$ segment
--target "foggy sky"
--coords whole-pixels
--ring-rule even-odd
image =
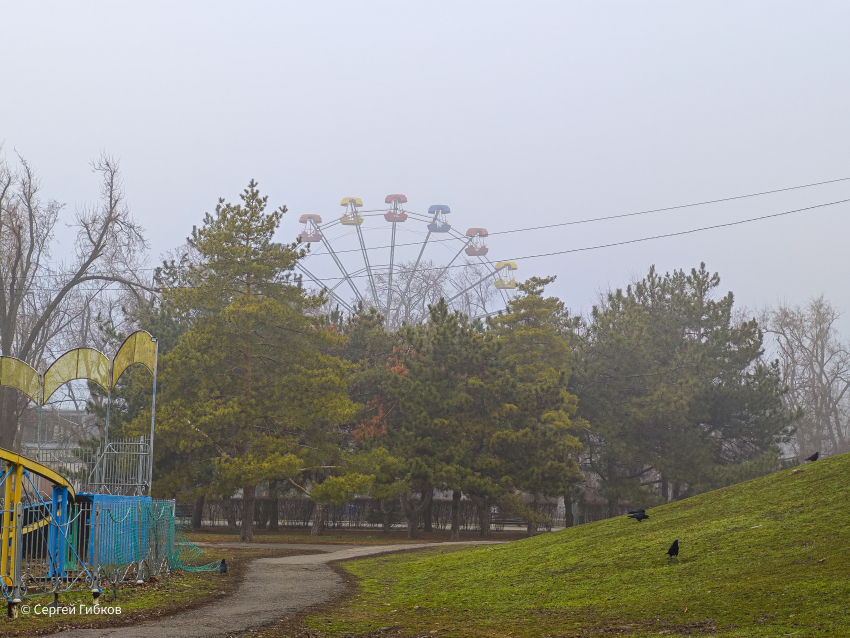
[[[290,242],[300,230],[298,215],[317,212],[327,220],[341,214],[340,197],[359,196],[368,208],[379,208],[388,193],[406,193],[411,210],[425,212],[430,204],[449,204],[456,229],[483,226],[492,232],[682,204],[850,176],[849,3],[843,2],[459,2],[283,2],[0,3],[0,136],[7,158],[18,152],[38,169],[46,195],[74,207],[95,200],[98,184],[87,163],[103,150],[120,158],[130,206],[147,231],[153,258],[180,243],[220,196],[232,201],[253,177],[274,206],[289,206],[279,238]],[[551,290],[576,311],[589,308],[600,290],[625,284],[653,264],[663,271],[706,263],[745,307],[755,308],[782,300],[799,303],[823,292],[840,309],[850,311],[850,287],[846,284],[849,204],[802,214],[682,237],[540,259],[519,259],[517,277],[558,274]],[[836,185],[590,225],[491,237],[489,258],[508,259],[677,231],[850,198],[850,181]]]

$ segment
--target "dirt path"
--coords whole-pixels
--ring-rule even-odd
[[[390,552],[424,548],[434,548],[437,543],[375,546],[353,546],[293,544],[292,548],[320,550],[327,553],[308,555],[255,559],[249,566],[245,579],[232,597],[176,615],[130,627],[119,627],[99,629],[78,629],[59,633],[65,638],[231,638],[276,622],[288,615],[315,605],[324,603],[344,593],[343,579],[328,566],[330,562]],[[487,540],[456,543],[440,543],[439,545],[465,545],[488,544]],[[249,544],[234,543],[221,545],[236,547],[249,546],[260,547],[266,544]],[[268,544],[278,548],[290,547],[282,544]]]

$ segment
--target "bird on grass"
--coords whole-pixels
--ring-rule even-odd
[[[679,540],[677,539],[671,545],[667,552],[669,558],[678,557],[679,549]]]
[[[649,515],[645,514],[645,510],[638,510],[629,513],[628,518],[632,518],[640,522],[649,518]]]
[[[813,454],[809,457],[804,460],[804,461],[809,462],[813,462],[819,459],[819,451]]]
[[[228,567],[225,559],[222,559],[219,568],[219,573],[222,574],[226,574],[227,572]]]

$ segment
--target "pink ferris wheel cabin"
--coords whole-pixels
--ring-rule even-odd
[[[319,224],[321,224],[322,220],[321,216],[316,214],[306,214],[299,217],[299,222],[304,224],[304,228],[298,237],[301,242],[315,243],[322,240],[322,235],[319,229]]]
[[[385,197],[385,204],[391,204],[392,208],[384,215],[386,221],[394,223],[403,222],[407,220],[408,216],[404,211],[402,205],[408,202],[406,196],[402,194],[391,194]]]
[[[466,236],[470,238],[468,246],[465,249],[465,253],[470,256],[485,256],[488,252],[488,248],[484,243],[483,238],[488,237],[488,231],[484,228],[471,228],[466,231]]]

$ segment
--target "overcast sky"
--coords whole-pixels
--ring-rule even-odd
[[[154,264],[159,254],[179,244],[220,196],[233,200],[253,177],[273,204],[289,206],[279,239],[289,241],[301,230],[298,219],[303,212],[338,217],[342,196],[360,196],[367,208],[380,208],[387,193],[406,193],[411,210],[425,212],[430,204],[449,204],[455,228],[485,227],[492,232],[644,210],[850,177],[849,2],[434,2],[140,2],[0,3],[0,136],[6,156],[18,151],[38,169],[46,194],[73,207],[96,199],[98,185],[87,164],[103,150],[120,158],[130,205],[147,230]],[[837,307],[850,312],[850,287],[847,283],[850,204],[838,205],[761,222],[625,246],[536,259],[520,257],[680,231],[850,198],[850,180],[838,184],[621,220],[490,237],[490,258],[517,260],[517,277],[558,274],[551,290],[576,310],[586,310],[601,289],[623,285],[655,263],[659,269],[690,268],[704,260],[742,304],[752,308],[783,300],[799,304],[823,292]],[[366,237],[375,247],[387,243],[387,224],[374,223]],[[423,228],[410,224],[402,236],[416,242]],[[437,245],[429,256],[442,261],[450,250]]]

